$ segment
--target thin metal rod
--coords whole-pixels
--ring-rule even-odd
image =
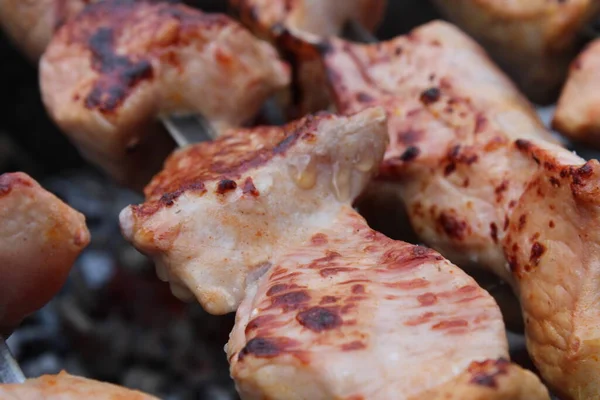
[[[161,119],[166,129],[179,147],[184,147],[191,144],[212,140],[216,137],[216,133],[212,129],[208,123],[201,117],[194,115],[190,115],[178,116],[173,115],[166,117],[162,117]]]
[[[0,336],[0,383],[21,383],[25,382],[25,377],[17,362],[16,361],[2,336]]]
[[[188,115],[172,115],[161,117],[161,121],[173,139],[180,148],[191,144],[214,140],[217,136],[210,124],[203,117],[196,115],[190,114]],[[349,20],[344,29],[343,36],[351,40],[367,43],[373,43],[379,40],[355,20]],[[267,118],[273,123],[277,125],[283,124],[286,121],[281,112],[275,104],[272,98],[265,103],[264,111],[266,111]]]

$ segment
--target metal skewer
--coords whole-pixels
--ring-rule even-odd
[[[210,125],[203,117],[196,115],[184,115],[180,116],[174,115],[160,118],[163,124],[171,136],[179,147],[184,147],[190,144],[213,140],[217,136],[216,134]]]
[[[21,383],[25,382],[25,377],[23,373],[18,364],[14,358],[3,337],[0,335],[0,383]]]

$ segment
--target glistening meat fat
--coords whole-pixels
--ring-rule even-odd
[[[213,142],[195,145],[175,153],[146,190],[147,202],[139,206],[130,206],[121,213],[121,227],[126,238],[157,262],[158,273],[176,285],[175,292],[190,291],[210,313],[222,313],[237,310],[236,322],[227,350],[235,383],[243,399],[356,399],[363,398],[396,399],[441,398],[455,392],[462,399],[548,399],[547,391],[533,374],[509,363],[501,313],[491,297],[468,276],[432,250],[392,240],[370,229],[350,205],[376,172],[388,141],[385,113],[378,107],[346,117],[325,114],[310,116],[286,126],[232,131]]]

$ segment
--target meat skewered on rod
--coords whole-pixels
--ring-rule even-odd
[[[235,326],[227,349],[238,391],[244,399],[301,399],[368,398],[393,399],[437,398],[452,393],[462,399],[548,399],[548,393],[535,376],[506,361],[507,347],[501,315],[495,303],[471,278],[431,250],[390,239],[369,229],[364,220],[350,206],[374,173],[388,143],[384,111],[376,107],[346,118],[325,114],[310,116],[284,127],[261,127],[248,130],[233,129],[214,141],[191,146],[176,152],[146,189],[147,203],[123,209],[120,217],[123,234],[139,250],[155,259],[159,276],[185,288],[211,313],[220,314],[238,309]]]
[[[174,146],[157,119],[172,115],[202,115],[217,133],[229,127],[240,125],[254,116],[268,97],[288,84],[289,70],[278,58],[275,51],[270,45],[255,38],[237,23],[222,15],[208,14],[177,4],[110,0],[90,5],[58,30],[40,61],[40,82],[44,102],[51,116],[87,158],[104,169],[119,182],[136,187],[144,185],[159,168],[161,163]]]
[[[596,0],[551,1],[541,0],[517,0],[508,2],[504,0],[433,0],[443,14],[481,43],[518,84],[528,97],[534,101],[543,104],[553,102],[566,76],[569,64],[578,51],[583,41],[585,28],[600,12],[600,3]]]
[[[45,190],[35,181],[24,173],[8,173],[0,175],[0,263],[0,343],[0,382],[22,381],[24,377],[11,355],[2,338],[10,333],[24,318],[44,305],[57,293],[64,283],[76,257],[89,242],[89,234],[82,215]]]
[[[11,38],[29,58],[37,62],[46,49],[56,31],[65,23],[80,13],[87,4],[93,3],[97,0],[42,0],[38,1],[0,0],[0,24]],[[201,116],[171,116],[162,118],[163,123],[175,141],[179,146],[188,145],[191,141],[196,142],[212,139],[215,134]],[[130,0],[119,0],[121,4]],[[132,1],[145,1],[143,0],[131,0]]]
[[[366,208],[371,199],[389,198],[405,209],[417,234],[428,244],[459,265],[486,268],[511,283],[519,296],[525,320],[528,349],[543,377],[557,392],[567,398],[587,399],[599,396],[600,350],[596,340],[598,318],[594,304],[599,289],[596,284],[598,273],[598,239],[596,235],[600,221],[597,195],[600,167],[596,160],[587,162],[555,143],[550,133],[544,128],[531,107],[510,82],[488,59],[482,49],[463,33],[446,23],[432,22],[393,40],[375,45],[357,45],[333,38],[321,46],[323,61],[339,111],[350,114],[374,105],[383,105],[388,112],[390,144],[380,169],[380,175],[358,207]]]

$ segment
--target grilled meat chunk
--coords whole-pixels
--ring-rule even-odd
[[[598,79],[598,71],[600,67],[600,39],[591,43],[578,57],[571,66],[568,78],[558,102],[556,112],[553,121],[554,128],[574,141],[584,142],[597,148],[600,147],[600,98],[598,94],[600,89],[600,79]]]
[[[328,108],[332,103],[326,87],[326,81],[319,64],[318,58],[309,56],[296,46],[281,37],[287,35],[317,38],[340,35],[346,23],[350,20],[354,20],[369,30],[374,30],[383,17],[387,0],[230,0],[230,4],[239,16],[241,21],[257,35],[277,44],[289,61],[295,67],[290,96],[291,104],[287,111],[290,118],[296,118]]]
[[[114,400],[157,400],[155,397],[136,391],[110,384],[67,374],[66,372],[62,372],[57,375],[45,375],[38,378],[28,380],[22,384],[0,384],[0,398],[8,400],[77,400],[81,399]]]
[[[49,43],[55,30],[68,20],[73,17],[83,9],[87,3],[93,2],[95,0],[0,0],[0,25],[23,52],[31,59],[37,62]]]
[[[230,131],[229,135],[179,151],[168,161],[164,169],[147,188],[147,203],[127,208],[120,214],[123,233],[139,250],[155,258],[162,276],[187,286],[210,313],[223,313],[237,309],[236,325],[227,348],[235,383],[243,399],[309,399],[362,398],[402,399],[442,390],[484,362],[506,364],[507,378],[499,378],[492,393],[501,392],[500,386],[522,387],[531,399],[548,399],[547,391],[533,374],[520,370],[501,358],[507,357],[507,346],[500,312],[492,298],[464,273],[429,249],[394,241],[369,229],[364,220],[351,207],[351,203],[368,183],[384,153],[387,137],[384,112],[380,109],[368,109],[346,118],[329,115],[310,116],[285,127]],[[480,382],[472,375],[472,390],[464,398],[476,398]],[[384,342],[388,352],[379,347]]]
[[[236,323],[227,348],[233,377],[243,399],[410,399],[429,399],[460,391],[460,399],[548,399],[548,393],[535,376],[511,364],[507,359],[507,348],[501,314],[493,299],[468,276],[430,249],[392,240],[370,229],[362,218],[346,204],[329,214],[329,225],[315,230],[312,236],[288,249],[273,262],[273,266],[248,292],[237,313]],[[490,364],[489,372],[480,372],[481,367]]]
[[[548,103],[554,101],[567,72],[568,66],[581,45],[581,33],[586,24],[590,22],[600,9],[599,2],[594,0],[549,1],[544,0],[433,0],[443,14],[479,41],[516,81],[521,89],[533,100],[540,103]]]
[[[134,186],[144,185],[157,170],[174,145],[158,121],[158,117],[171,114],[201,114],[209,120],[217,131],[244,123],[255,115],[265,99],[288,83],[289,70],[277,57],[275,50],[268,44],[255,39],[248,31],[224,15],[206,14],[178,4],[109,0],[89,6],[57,32],[40,62],[40,77],[43,100],[51,116],[87,158],[107,171],[120,182]]]
[[[505,76],[492,65],[481,48],[465,35],[447,23],[431,22],[406,35],[378,45],[358,45],[335,39],[329,40],[323,59],[338,108],[342,113],[353,113],[379,104],[387,109],[390,143],[380,170],[380,179],[370,187],[370,198],[387,197],[405,209],[418,236],[458,265],[487,268],[511,283],[519,296],[525,319],[528,348],[543,377],[559,392],[568,398],[587,399],[599,396],[600,346],[596,340],[598,317],[595,302],[600,290],[597,285],[600,240],[594,232],[600,224],[598,190],[597,161],[587,162],[552,141],[552,136],[544,129],[529,105]]]
[[[335,36],[340,34],[344,26],[349,20],[353,20],[361,24],[365,29],[372,30],[376,28],[383,16],[387,0],[250,0],[230,0],[230,5],[239,15],[241,20],[260,36],[270,37],[282,28],[291,30],[298,33],[306,33],[322,37]]]
[[[63,285],[74,261],[84,247],[88,244],[90,239],[83,215],[69,207],[56,197],[42,188],[37,182],[24,173],[7,173],[0,176],[0,260],[0,334],[6,333],[20,323],[22,319],[48,302]]]
[[[139,250],[155,259],[159,276],[170,281],[176,295],[184,287],[190,290],[206,310],[214,314],[222,314],[235,311],[244,296],[246,286],[267,270],[273,253],[278,253],[282,242],[293,242],[305,236],[307,231],[328,222],[326,209],[348,202],[357,195],[376,169],[377,154],[385,150],[385,141],[377,137],[377,131],[385,131],[385,116],[381,110],[369,110],[349,118],[339,118],[331,115],[311,116],[283,127],[258,128],[249,130],[233,130],[213,142],[190,146],[171,155],[162,172],[146,187],[146,202],[139,206],[130,206],[121,212],[121,227],[125,236]],[[373,131],[373,138],[365,137],[364,130]],[[313,211],[320,207],[325,208],[322,214]],[[298,185],[306,190],[295,190]]]

